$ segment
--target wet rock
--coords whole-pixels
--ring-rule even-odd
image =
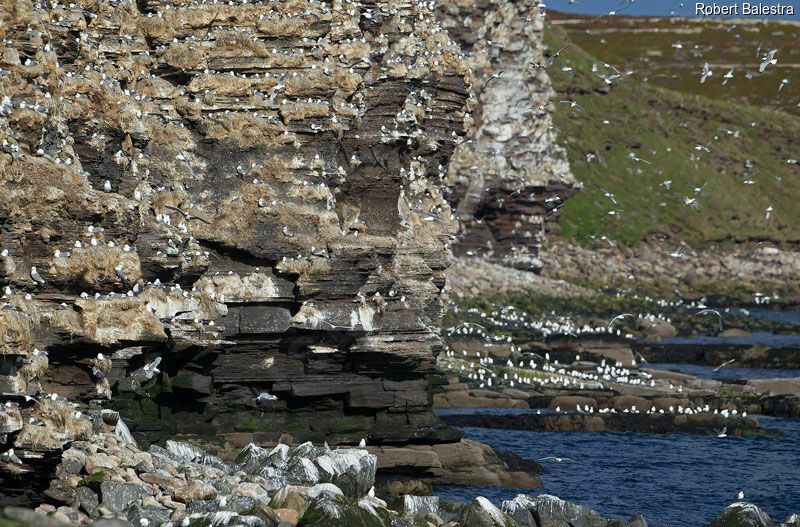
[[[115,514],[120,514],[132,503],[139,501],[148,496],[148,493],[138,485],[133,483],[124,483],[116,481],[103,481],[100,486],[102,501],[100,507],[105,508]]]
[[[768,527],[773,524],[767,513],[752,503],[742,502],[736,502],[726,507],[722,513],[709,524],[709,527]]]

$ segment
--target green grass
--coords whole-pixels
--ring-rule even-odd
[[[590,71],[597,60],[575,44],[561,54],[560,61],[573,67],[575,76],[563,71],[558,63],[548,70],[559,100],[572,99],[586,109],[585,113],[557,102],[553,122],[560,132],[558,141],[566,148],[573,173],[585,188],[563,206],[560,221],[565,237],[582,244],[606,243],[589,238],[602,235],[633,246],[650,237],[685,241],[696,247],[729,242],[753,242],[768,239],[784,245],[800,242],[800,229],[795,228],[800,212],[800,165],[787,163],[787,159],[800,159],[800,118],[770,107],[750,106],[667,89],[626,76],[609,86]],[[562,27],[547,25],[544,43],[554,50],[570,41]],[[699,200],[701,211],[683,205],[683,196]],[[615,205],[600,191],[600,186],[614,194],[620,205]],[[737,139],[717,128],[740,131]],[[638,162],[626,157],[631,153],[652,163]],[[623,209],[622,216],[605,215],[612,209]],[[769,205],[775,204],[769,221],[764,218]],[[672,180],[671,190],[659,185],[666,180]],[[693,188],[705,185],[706,193],[695,193]],[[695,150],[697,144],[708,148],[710,152]],[[743,183],[747,179],[757,182],[753,186]],[[625,65],[623,55],[616,64]],[[596,157],[587,163],[588,153]]]

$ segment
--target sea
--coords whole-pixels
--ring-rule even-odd
[[[728,506],[736,501],[738,491],[744,492],[744,500],[759,506],[777,523],[800,511],[800,420],[762,416],[749,416],[757,418],[762,427],[777,429],[786,434],[781,436],[710,437],[685,434],[664,435],[633,433],[541,432],[461,427],[465,438],[486,443],[496,450],[512,451],[522,457],[539,461],[548,471],[540,474],[544,489],[521,489],[494,487],[438,486],[433,491],[441,498],[468,502],[477,496],[484,496],[499,506],[519,493],[550,494],[597,511],[606,517],[627,521],[633,514],[643,514],[649,525],[663,527],[706,526]],[[800,370],[773,370],[725,367],[715,372],[713,367],[681,364],[651,364],[654,368],[677,370],[704,378],[779,378],[800,377]],[[746,343],[772,345],[794,341],[797,337],[755,331]],[[516,414],[538,410],[513,410],[482,408],[440,409],[436,413],[474,413]],[[798,323],[798,312],[784,313],[765,310],[750,315],[774,318],[789,323]],[[560,463],[542,459],[550,456],[571,459]],[[702,344],[714,344],[701,337]]]

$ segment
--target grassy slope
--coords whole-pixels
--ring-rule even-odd
[[[584,244],[590,235],[604,235],[634,245],[653,232],[674,233],[695,247],[726,241],[756,241],[766,239],[790,243],[800,241],[800,165],[786,163],[790,159],[800,159],[800,118],[765,107],[747,106],[666,89],[628,77],[617,79],[606,94],[603,81],[590,72],[595,59],[575,45],[561,53],[561,61],[573,67],[575,76],[563,71],[558,63],[549,69],[559,99],[572,99],[587,110],[583,113],[565,104],[556,104],[554,123],[561,131],[559,141],[566,147],[574,175],[585,184],[583,191],[566,202],[560,222],[567,237]],[[569,41],[563,28],[548,26],[544,43],[557,50]],[[701,212],[683,205],[681,196],[696,197],[701,205]],[[598,190],[600,186],[615,194],[620,206],[616,206]],[[625,157],[630,153],[651,162],[651,166]],[[731,137],[717,127],[740,132],[741,138]],[[605,215],[611,209],[624,209],[621,217]],[[774,210],[768,222],[765,218],[766,208],[774,202]],[[691,190],[706,184],[706,197]],[[671,191],[658,185],[665,180],[672,180]],[[695,150],[697,144],[705,145],[711,153]],[[754,167],[748,171],[744,165],[749,159]],[[747,178],[757,182],[753,185],[743,184]],[[587,163],[589,152],[598,157]]]

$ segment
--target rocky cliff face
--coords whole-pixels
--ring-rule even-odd
[[[0,414],[0,432],[11,447],[33,448],[31,426],[17,411],[37,406],[24,396],[54,393],[85,406],[92,401],[119,409],[138,437],[153,440],[179,433],[200,435],[217,442],[277,441],[284,432],[297,441],[425,443],[458,440],[459,433],[440,424],[430,412],[429,376],[442,341],[432,327],[445,301],[446,236],[456,230],[440,184],[455,145],[466,132],[467,70],[459,50],[424,5],[400,2],[365,4],[295,0],[273,4],[88,1],[81,5],[52,5],[23,0],[2,4],[3,42],[0,51],[0,175],[0,278],[3,288],[0,388],[21,406]],[[262,391],[277,395],[277,401],[254,400]],[[412,209],[448,218],[439,222]]]
[[[465,230],[465,234],[454,247],[455,255],[486,256],[491,261],[522,270],[539,270],[538,247],[549,232],[560,232],[556,221],[559,206],[581,187],[570,172],[565,151],[555,143],[556,132],[551,121],[554,92],[544,68],[557,59],[549,59],[557,50],[545,54],[542,42],[544,16],[535,4],[494,0],[471,2],[457,0],[442,5],[436,12],[443,25],[468,54],[465,59],[473,76],[474,93],[478,101],[466,142],[460,141],[452,158],[445,181],[448,188],[447,196]]]

